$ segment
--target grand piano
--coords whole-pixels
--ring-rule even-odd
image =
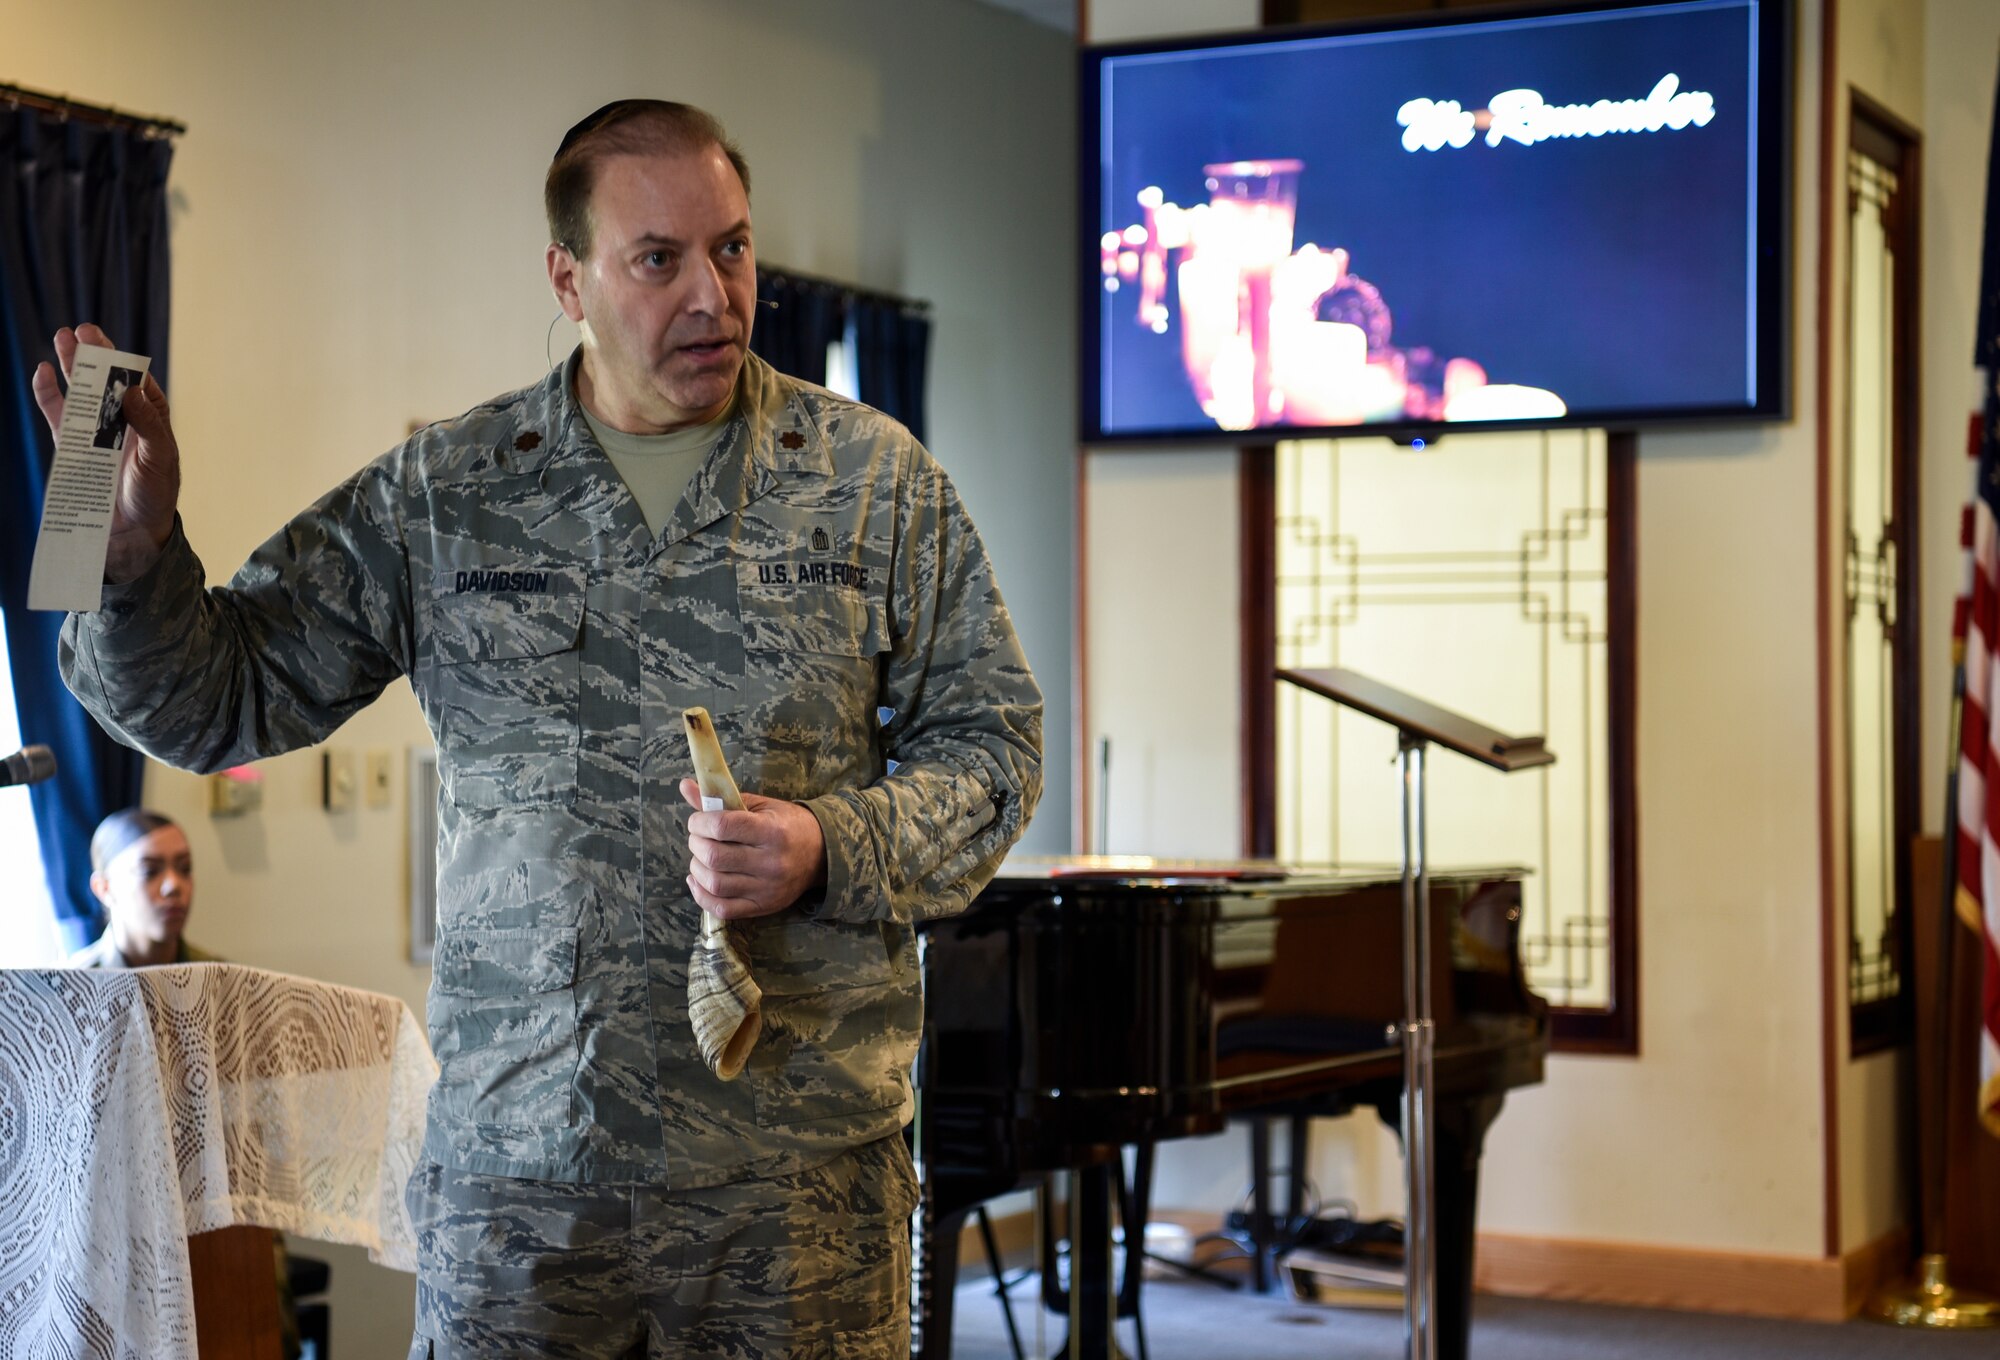
[[[1272,864],[1180,866],[1088,860],[1011,862],[965,913],[921,928],[927,1018],[917,1069],[916,1153],[922,1191],[913,1244],[913,1352],[925,1360],[948,1357],[960,1227],[980,1204],[1059,1170],[1071,1171],[1071,1355],[1109,1358],[1121,1293],[1111,1277],[1111,1203],[1131,1222],[1144,1221],[1152,1144],[1218,1130],[1232,1117],[1330,1117],[1371,1105],[1394,1127],[1402,1091],[1401,878],[1396,866],[1288,871]],[[1498,868],[1430,872],[1429,922],[1436,1029],[1435,1103],[1437,1335],[1441,1360],[1463,1360],[1470,1306],[1478,1167],[1484,1136],[1509,1090],[1541,1081],[1549,1034],[1546,1004],[1525,985],[1518,952],[1522,870]],[[1127,1180],[1121,1150],[1138,1145],[1140,1173]],[[1133,1310],[1137,1271],[1122,1300]],[[1255,1262],[1260,1286],[1268,1265],[1261,1252]]]

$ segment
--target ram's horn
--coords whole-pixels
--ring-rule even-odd
[[[688,1013],[699,1051],[711,1070],[725,1082],[739,1076],[762,1030],[761,991],[751,974],[736,943],[719,920],[704,916],[719,928],[715,936],[705,934],[692,951],[689,970]]]
[[[698,1048],[706,1064],[724,1081],[736,1079],[762,1031],[761,992],[750,972],[738,942],[724,921],[703,910],[700,936],[690,958],[687,1010]],[[710,716],[703,707],[684,709],[683,724],[705,810],[741,810],[744,804],[726,765]]]

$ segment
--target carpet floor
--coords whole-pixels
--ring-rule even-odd
[[[1842,1324],[1792,1322],[1481,1296],[1475,1305],[1469,1360],[1974,1360],[2000,1360],[2000,1331],[1932,1332],[1858,1320]],[[1402,1313],[1302,1305],[1281,1293],[1266,1296],[1222,1290],[1210,1284],[1163,1279],[1146,1282],[1144,1301],[1149,1360],[1402,1360],[1404,1353]],[[1000,1310],[985,1279],[962,1283],[955,1298],[954,1360],[1013,1360]],[[1062,1319],[1039,1309],[1032,1278],[1012,1291],[1014,1313],[1028,1356],[1053,1355],[1067,1334]],[[1121,1348],[1136,1360],[1138,1343],[1129,1320],[1118,1327]]]

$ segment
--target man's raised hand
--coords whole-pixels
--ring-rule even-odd
[[[113,584],[134,580],[153,565],[171,534],[180,484],[180,463],[164,392],[149,372],[142,384],[125,391],[122,407],[131,429],[121,464],[107,548],[105,580]],[[35,401],[53,433],[59,432],[66,402],[53,365],[43,362],[31,378]],[[78,344],[117,348],[98,326],[87,323],[72,330],[66,326],[53,337],[65,384],[71,372]]]

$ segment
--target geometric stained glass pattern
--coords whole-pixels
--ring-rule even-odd
[[[1602,430],[1452,434],[1420,452],[1378,438],[1280,443],[1275,467],[1276,659],[1280,667],[1344,666],[1511,734],[1542,734],[1557,763],[1507,776],[1447,752],[1426,763],[1429,858],[1434,865],[1521,864],[1533,871],[1524,884],[1522,947],[1531,985],[1557,1008],[1600,1013],[1614,1005],[1614,941],[1607,452]],[[1281,859],[1397,863],[1401,846],[1395,731],[1385,724],[1280,683],[1276,692],[1276,849]]]
[[[1848,993],[1857,1048],[1866,1047],[1885,1016],[1891,1025],[1902,988],[1899,957],[1903,935],[1898,788],[1906,780],[1898,739],[1898,681],[1904,632],[1898,627],[1900,528],[1896,511],[1898,400],[1896,329],[1899,321],[1897,234],[1892,228],[1899,176],[1888,164],[1851,145],[1848,160],[1849,249],[1844,468],[1845,544],[1842,584],[1844,603],[1844,693],[1848,944]]]

